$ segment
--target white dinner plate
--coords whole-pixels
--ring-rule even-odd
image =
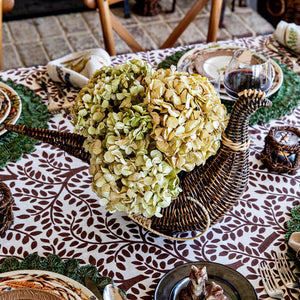
[[[9,86],[2,82],[0,82],[0,89],[4,91],[8,96],[10,100],[10,108],[9,112],[7,116],[3,122],[3,124],[15,124],[19,118],[22,110],[22,103],[20,98],[17,92]],[[7,130],[1,127],[2,123],[0,121],[0,136],[4,134]]]
[[[198,261],[200,262],[194,262],[183,264],[173,269],[163,276],[156,288],[154,296],[154,300],[179,300],[179,293],[190,282],[189,275],[191,270],[191,266],[201,267],[206,266],[208,278],[207,284],[214,282],[222,287],[225,296],[227,296],[228,300],[258,300],[258,298],[255,290],[248,280],[245,277],[235,270],[224,265],[212,262]]]
[[[0,300],[17,299],[24,299],[45,300],[67,299],[82,300],[95,300],[97,299],[91,291],[76,281],[63,275],[49,271],[37,270],[18,270],[0,274]],[[15,298],[17,294],[18,298]]]
[[[227,45],[214,44],[212,45],[205,45],[197,47],[185,53],[179,60],[177,66],[178,69],[183,65],[187,63],[192,59],[200,55],[202,59],[202,63],[207,62],[218,66],[221,72],[221,78],[220,97],[227,100],[232,100],[226,93],[223,84],[223,80],[226,68],[230,61],[235,51],[242,48],[237,46]],[[282,84],[283,80],[283,73],[279,65],[275,61],[271,59],[271,64],[274,70],[275,74],[274,80],[269,92],[268,95],[269,96],[277,92]],[[196,73],[197,71],[191,68],[190,73]]]

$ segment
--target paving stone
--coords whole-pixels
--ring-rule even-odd
[[[58,18],[63,28],[67,34],[78,33],[89,32],[89,29],[82,15],[83,14],[77,13],[71,13],[73,14],[59,15]]]
[[[176,6],[175,8],[176,10],[178,6],[184,13],[187,13],[190,9],[195,3],[195,0],[186,0],[182,1],[176,1]]]
[[[171,34],[172,30],[170,27],[170,26],[163,22],[164,23],[154,23],[150,25],[152,26],[143,26],[143,29],[148,32],[150,36],[155,43],[156,44],[156,48],[159,48],[166,40],[169,36]],[[177,46],[181,45],[179,44],[181,43],[176,43]],[[159,32],[160,32],[160,34],[156,34]],[[162,29],[163,27],[163,31]]]
[[[206,42],[207,34],[208,34],[209,18],[208,16],[202,16],[201,18],[197,18],[193,23],[203,35],[204,37],[203,41]],[[228,40],[232,38],[232,36],[226,29],[220,28],[219,27],[217,34],[217,40],[219,41],[224,40]]]
[[[273,25],[269,23],[264,19],[256,12],[251,10],[250,12],[239,12],[235,14],[242,19],[245,23],[255,31],[257,35],[269,34],[273,33],[275,29]]]
[[[111,9],[112,13],[115,15],[122,25],[126,26],[130,26],[137,25],[138,23],[137,17],[132,13],[130,18],[125,18],[124,13],[124,9],[120,7],[115,8]],[[99,21],[100,23],[100,20]]]
[[[100,21],[99,14],[94,12],[95,11],[90,11],[92,12],[86,12],[82,13],[82,15],[84,19],[89,27],[89,28],[93,33],[96,32],[100,31],[102,32],[101,22]]]
[[[7,70],[7,69],[23,67],[24,66],[20,60],[18,53],[15,47],[11,44],[5,44],[7,45],[3,45],[3,70]]]
[[[43,44],[44,48],[45,46],[46,51],[50,58],[50,60],[53,60],[59,58],[68,54],[72,53],[73,50],[67,40],[63,37],[56,37],[54,38],[44,39]]]
[[[63,29],[59,23],[57,17],[53,16],[50,16],[46,17],[36,18],[34,21],[36,27],[42,38],[47,38],[56,36],[60,36],[64,35],[64,33]]]
[[[180,8],[177,7],[174,12],[170,13],[162,13],[162,16],[165,21],[166,22],[175,21],[179,21],[183,19],[185,14],[183,12]]]
[[[115,47],[117,53],[119,54],[123,54],[132,52],[132,51],[129,47],[118,35],[119,34],[114,33]],[[105,49],[104,44],[103,42],[103,49]]]
[[[245,25],[245,22],[243,21],[235,15],[231,14],[229,15],[225,15],[224,20],[224,26],[227,31],[232,35],[232,38],[248,37],[256,35],[255,34],[255,32]]]
[[[181,41],[183,45],[187,44],[191,44],[200,43],[206,41],[206,37],[201,33],[194,24],[195,23],[191,23],[182,34],[180,37]],[[174,30],[178,24],[178,22],[171,22],[169,23],[172,29]]]
[[[9,30],[8,25],[5,23],[3,23],[2,30],[2,43],[4,44],[12,42],[12,38],[10,33]]]
[[[99,44],[94,37],[94,36],[83,34],[80,35],[76,34],[77,35],[72,35],[68,37],[71,44],[75,52],[93,48],[98,48],[99,46]]]
[[[135,15],[137,20],[141,23],[145,23],[162,22],[163,20],[161,14],[159,14],[155,16],[147,16]]]
[[[156,49],[157,47],[157,46],[147,33],[141,28],[143,27],[138,27],[134,26],[136,27],[128,27],[127,30],[145,50]]]
[[[45,64],[50,60],[58,58],[75,51],[98,47],[105,48],[99,15],[96,10],[77,13],[7,22],[3,22],[3,44],[5,52],[5,59],[4,68]],[[130,1],[131,9],[131,19],[125,19],[123,7],[112,7],[113,12],[121,23],[146,50],[158,49],[165,40],[182,19],[184,15],[194,4],[196,0],[177,1],[175,12],[168,14],[162,12],[156,16],[150,17],[136,15],[132,9],[134,1]],[[274,32],[274,27],[249,7],[236,7],[235,12],[231,12],[231,0],[227,0],[224,19],[225,28],[219,28],[217,40],[226,40],[241,37]],[[208,4],[199,14],[174,45],[175,46],[205,42],[208,28],[210,4]],[[116,50],[118,54],[132,52],[123,40],[114,32]],[[173,0],[162,0],[162,10],[171,9]]]
[[[34,42],[30,43],[22,44],[17,44],[16,48],[20,56],[22,63],[26,66],[46,65],[48,63],[49,59],[46,55],[46,54],[43,47],[40,42]]]
[[[30,41],[39,41],[40,38],[33,21],[33,19],[28,19],[26,20],[16,21],[12,21],[7,23],[12,33],[12,37],[16,43],[27,43]]]

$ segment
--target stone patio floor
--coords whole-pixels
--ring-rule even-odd
[[[99,16],[97,11],[87,11],[80,13],[76,13],[4,22],[3,27],[3,70],[38,65],[45,65],[49,61],[77,51],[99,47],[104,48],[104,44]],[[136,1],[131,0],[131,18],[125,19],[123,7],[113,7],[112,11],[126,28],[146,50],[158,49],[190,8],[196,0],[177,1],[176,8],[173,13],[163,13],[150,17],[141,16],[134,13],[132,7]],[[228,40],[236,38],[268,34],[274,32],[274,27],[249,7],[235,7],[235,11],[231,12],[230,1],[227,2],[224,18],[224,28],[219,28],[217,40]],[[209,16],[209,4],[194,20],[174,45],[175,46],[205,42]],[[130,48],[115,33],[116,50],[118,54],[131,52]],[[173,0],[163,0],[162,5],[164,10],[171,9]]]

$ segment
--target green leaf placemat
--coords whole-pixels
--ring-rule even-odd
[[[273,104],[271,108],[263,107],[258,110],[251,116],[249,121],[249,125],[252,126],[256,124],[265,124],[269,123],[273,119],[280,119],[287,114],[291,113],[292,110],[297,107],[300,101],[300,79],[297,74],[289,69],[288,66],[279,63],[278,60],[274,60],[279,64],[283,72],[283,81],[282,85],[278,91],[274,94],[269,97]],[[167,57],[165,60],[158,64],[158,68],[168,69],[172,65],[176,66],[181,56],[191,49],[187,49],[187,50],[175,52],[173,55]],[[226,106],[228,112],[230,113],[234,103],[233,101],[223,100],[222,99],[222,103]]]
[[[285,237],[287,244],[291,234],[294,232],[300,232],[300,206],[296,206],[292,208],[291,213],[291,218],[288,222],[287,220],[287,232]],[[294,260],[295,264],[298,268],[300,271],[300,263],[299,259],[296,258],[296,254],[294,250],[292,248],[288,247],[288,251],[287,252],[289,256],[290,257]]]
[[[49,271],[61,274],[70,278],[76,281],[85,286],[85,277],[90,277],[96,284],[102,294],[104,289],[107,284],[113,284],[113,279],[109,277],[105,276],[99,276],[97,270],[96,266],[92,265],[88,265],[80,266],[78,260],[73,258],[68,259],[64,261],[56,254],[51,254],[44,258],[41,258],[38,254],[34,253],[28,255],[21,261],[15,257],[11,257],[5,258],[0,267],[0,273],[8,272],[18,270],[40,270]],[[122,290],[124,293],[126,292]]]
[[[48,128],[48,122],[50,118],[47,106],[42,103],[41,97],[37,96],[33,91],[21,84],[17,84],[10,80],[5,81],[1,79],[0,80],[4,83],[14,89],[18,94],[21,100],[22,104],[22,111],[19,119],[17,122],[17,124],[25,125],[33,127]],[[35,144],[39,142],[36,139],[18,134],[13,132],[7,132],[0,137],[0,168],[5,166],[10,161],[15,162],[21,158],[23,154],[33,152],[35,149]]]

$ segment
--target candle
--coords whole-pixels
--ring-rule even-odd
[[[261,159],[267,166],[271,171],[276,171],[280,173],[285,172],[292,174],[295,174],[298,167],[300,163],[300,130],[294,127],[287,126],[285,127],[275,127],[271,128],[268,134],[265,139],[265,146],[263,151],[261,154]]]

